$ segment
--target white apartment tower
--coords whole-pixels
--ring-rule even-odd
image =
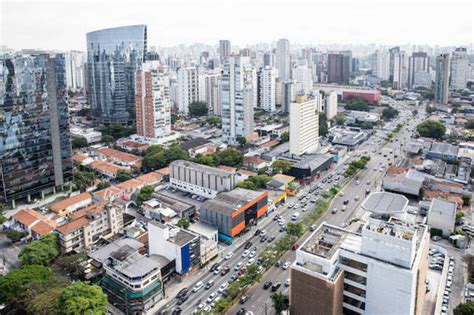
[[[169,95],[169,76],[159,71],[156,62],[149,61],[144,64],[142,69],[137,72],[136,81],[136,91],[135,96],[136,116],[137,134],[149,138],[158,138],[166,136],[171,133],[171,103]]]
[[[276,73],[275,69],[267,66],[263,68],[259,71],[258,77],[259,103],[259,107],[263,109],[268,112],[275,112],[276,108]]]
[[[288,39],[279,39],[277,43],[277,50],[276,55],[277,61],[278,77],[282,83],[283,82],[290,80],[290,44]]]
[[[392,58],[393,56],[393,89],[402,89],[408,87],[408,64],[406,55],[404,51],[394,52]]]
[[[177,72],[177,101],[178,111],[188,115],[189,109],[189,105],[194,102],[199,101],[199,75],[197,67],[180,67]]]
[[[313,87],[312,73],[312,69],[307,67],[308,66],[298,66],[293,69],[293,80],[297,82],[301,83],[301,87],[302,89],[301,93],[306,94],[310,93]]]
[[[231,42],[228,40],[220,40],[219,43],[219,53],[221,64],[223,64],[225,59],[231,56]]]
[[[249,62],[248,57],[228,57],[224,63],[221,81],[221,95],[222,119],[223,141],[228,144],[237,145],[239,137],[245,137],[253,132],[253,112],[256,96],[256,72]]]
[[[85,80],[85,70],[86,56],[84,52],[78,51],[70,51],[65,54],[66,83],[68,88],[74,90],[78,90],[84,88]]]
[[[409,66],[408,83],[408,87],[411,88],[419,86],[430,88],[431,86],[431,76],[429,72],[429,58],[426,52],[414,52],[409,58]]]
[[[456,48],[452,55],[451,64],[451,68],[450,87],[454,89],[462,89],[466,88],[469,77],[469,62],[466,48],[459,47],[461,48]]]
[[[290,129],[290,154],[300,156],[304,154],[315,152],[318,148],[319,130],[319,120],[317,110],[317,99],[307,99],[306,96],[301,95],[296,97],[296,102],[290,104],[289,108],[290,114],[289,113]]]
[[[221,116],[222,111],[221,106],[221,77],[220,73],[214,72],[212,73],[206,73],[204,76],[204,95],[205,93],[204,101],[208,104],[208,108],[211,110],[214,115]]]
[[[329,91],[331,92],[327,93],[324,100],[325,104],[325,114],[327,118],[327,120],[330,120],[336,117],[337,113],[337,93],[334,91]]]
[[[387,51],[385,51],[378,50],[374,53],[373,58],[373,66],[372,64],[373,71],[373,75],[374,75],[382,80],[386,81],[389,80],[390,76],[390,53]]]

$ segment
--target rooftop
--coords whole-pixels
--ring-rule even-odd
[[[343,229],[324,223],[302,244],[299,250],[324,258],[331,257],[338,248],[349,232],[347,230]]]
[[[404,212],[408,204],[408,200],[405,196],[398,194],[386,192],[373,192],[366,198],[362,205],[362,208],[367,211],[378,214],[388,214],[399,213]]]
[[[117,173],[121,170],[125,170],[126,169],[110,162],[104,161],[92,161],[94,162],[90,163],[90,167],[96,170],[108,173],[116,174]]]
[[[126,190],[132,190],[141,188],[144,184],[142,181],[135,179],[132,179],[125,181],[117,185],[118,188]]]
[[[123,161],[130,162],[134,162],[142,160],[143,158],[139,156],[128,153],[127,153],[110,148],[102,148],[97,150],[97,153],[110,157],[118,159]]]
[[[194,169],[201,172],[214,176],[227,177],[233,174],[233,173],[226,170],[224,170],[192,162],[183,160],[176,160],[172,162],[171,161],[170,166],[176,166]]]
[[[58,212],[78,203],[91,199],[91,197],[90,193],[86,192],[79,194],[59,201],[54,203],[50,206],[50,210],[54,212]]]
[[[320,154],[308,155],[304,156],[301,160],[295,163],[292,167],[296,168],[305,169],[309,168],[311,170],[317,169],[318,168],[325,163],[334,158],[331,154],[326,153],[324,154]]]
[[[180,145],[181,148],[185,150],[188,150],[195,147],[209,143],[209,140],[201,137],[199,137],[197,138],[192,139],[182,142]]]
[[[434,198],[432,201],[431,205],[430,210],[431,213],[435,213],[449,217],[455,217],[456,215],[456,210],[457,206],[455,202],[453,202],[443,199],[438,198]]]
[[[103,263],[110,257],[111,253],[116,251],[120,248],[124,246],[128,246],[136,250],[140,249],[143,245],[142,243],[132,238],[122,238],[110,243],[89,254],[90,257],[102,263]]]
[[[57,229],[61,234],[66,235],[83,227],[87,225],[91,220],[84,216],[78,219],[71,221],[68,223],[57,228]]]
[[[229,215],[230,215],[250,202],[264,194],[268,194],[268,192],[261,192],[244,189],[240,188],[237,188],[229,192],[223,192],[218,194],[216,198],[205,201],[200,208],[212,210]]]

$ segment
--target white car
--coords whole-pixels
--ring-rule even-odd
[[[229,285],[229,283],[227,282],[225,282],[219,287],[218,292],[221,293],[225,291]]]
[[[237,271],[241,269],[243,264],[243,262],[239,261],[241,262],[239,262],[235,265],[234,270]]]
[[[251,251],[249,255],[249,258],[252,258],[256,256],[256,251],[254,250],[255,251]]]
[[[250,251],[249,250],[245,250],[242,254],[242,257],[245,258],[250,254]]]
[[[288,261],[284,263],[282,267],[285,271],[286,270],[290,267],[291,263]]]
[[[222,268],[223,267],[219,266],[214,270],[214,274],[217,275],[221,272]]]
[[[208,297],[207,302],[208,304],[212,303],[212,302],[217,296],[217,292],[214,292]]]
[[[224,258],[226,259],[224,260],[228,260],[233,257],[233,252],[232,251],[230,252],[227,254],[226,254]]]

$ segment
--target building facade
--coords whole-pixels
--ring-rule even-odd
[[[149,62],[144,64],[143,69],[138,71],[136,75],[136,90],[135,97],[137,134],[147,138],[158,138],[166,136],[171,133],[171,103],[169,95],[169,77]]]
[[[200,196],[206,198],[213,198],[220,192],[233,190],[236,184],[235,173],[225,170],[191,162],[182,160],[177,160],[170,163],[170,182],[171,186],[179,190],[186,191]]]
[[[136,71],[142,68],[142,63],[146,60],[147,48],[147,29],[145,25],[134,25],[100,30],[87,33],[87,97],[95,120],[101,123],[114,123],[129,124],[135,121],[135,85]]]
[[[408,59],[404,51],[395,51],[391,56],[393,62],[392,83],[392,88],[400,90],[408,87]]]
[[[306,66],[298,66],[294,68],[292,73],[293,77],[293,80],[300,83],[301,85],[301,90],[297,92],[299,93],[308,94],[312,91],[313,87],[312,70]]]
[[[290,72],[290,43],[288,39],[278,39],[276,53],[277,64],[278,76],[279,80],[283,82],[291,79]]]
[[[431,76],[429,72],[430,68],[428,55],[424,52],[414,52],[409,58],[408,88],[413,88],[418,86],[427,88],[431,87],[432,79],[431,81]]]
[[[352,58],[352,53],[349,51],[342,51],[340,52],[333,52],[328,54],[327,73],[328,71],[328,83],[349,84],[350,78]]]
[[[226,58],[227,59],[231,54],[231,44],[230,40],[220,40],[219,43],[219,53],[221,64],[223,64]]]
[[[70,51],[65,54],[66,77],[67,87],[72,90],[80,90],[84,88],[85,82],[85,76],[86,54],[81,51]]]
[[[451,64],[451,68],[450,87],[454,89],[465,89],[469,78],[469,61],[467,53],[467,48],[460,47],[455,49],[455,50],[452,54]]]
[[[256,89],[256,71],[250,64],[248,57],[231,57],[226,59],[223,70],[221,84],[222,84],[221,95],[223,142],[234,145],[238,144],[238,138],[245,137],[253,132],[253,109],[256,105],[257,90]]]
[[[258,76],[258,89],[259,107],[268,112],[276,112],[276,70],[270,67],[266,67],[259,70]]]
[[[208,105],[208,107],[213,114],[217,116],[222,116],[221,95],[221,77],[220,73],[213,72],[215,73],[207,73],[203,75],[204,85],[204,100]]]
[[[434,98],[435,102],[442,104],[448,104],[449,88],[450,66],[450,58],[449,54],[442,54],[436,57],[435,71],[436,69],[435,89],[435,93]]]
[[[337,94],[334,90],[330,92],[325,96],[324,100],[326,119],[331,120],[336,117],[337,113]]]
[[[390,77],[390,54],[388,51],[382,50],[377,50],[374,54],[372,58],[373,58],[372,63],[372,74],[381,79],[381,80],[388,81]]]
[[[317,111],[317,101],[314,99],[308,99],[304,96],[297,96],[295,103],[291,103],[290,108],[290,154],[299,156],[307,153],[311,153],[317,150],[319,142],[319,119]]]
[[[178,111],[185,114],[189,114],[189,106],[191,103],[199,101],[199,73],[197,67],[180,67],[177,72],[177,105]]]
[[[72,180],[72,153],[70,137],[66,91],[65,58],[63,54],[50,55],[40,54],[38,55],[25,55],[2,59],[0,71],[0,138],[0,201],[5,203],[10,202],[14,208],[16,199],[27,198],[29,202],[34,195],[39,195],[43,198],[45,193],[54,192],[58,189],[62,189],[65,184]]]

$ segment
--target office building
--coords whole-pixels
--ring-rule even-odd
[[[448,102],[449,87],[450,67],[450,58],[449,54],[441,54],[436,57],[435,72],[436,70],[435,89],[435,93],[434,98],[435,102],[442,104],[447,104]]]
[[[275,60],[274,53],[272,52],[266,52],[263,56],[263,67],[275,67]]]
[[[296,96],[296,103],[291,103],[289,108],[290,112],[290,154],[300,156],[304,154],[311,153],[317,150],[319,141],[319,120],[317,110],[317,101],[314,99],[309,99],[305,96]]]
[[[259,107],[268,112],[276,112],[276,72],[274,68],[268,67],[260,69],[258,76],[258,95]]]
[[[134,25],[100,30],[87,33],[87,98],[91,108],[94,119],[101,123],[111,123],[132,124],[135,119],[135,84],[136,72],[142,67],[142,63],[146,60],[147,48],[147,27],[143,25]]]
[[[184,114],[189,114],[189,105],[200,100],[199,95],[199,73],[197,67],[180,67],[177,72],[177,107],[178,111]]]
[[[332,91],[327,94],[326,95],[324,99],[325,112],[327,120],[331,120],[336,117],[337,113],[337,93],[334,91]]]
[[[164,291],[161,271],[164,266],[159,263],[163,260],[156,255],[145,256],[140,253],[144,246],[143,244],[136,240],[131,238],[121,238],[89,254],[89,256],[102,266],[105,272],[100,282],[102,288],[107,297],[109,303],[113,305],[125,314],[146,314],[162,299]]]
[[[45,194],[62,190],[65,184],[72,180],[72,154],[69,128],[64,54],[51,55],[39,54],[16,56],[11,58],[7,57],[1,60],[0,75],[0,96],[2,100],[0,106],[0,185],[0,201],[4,203],[11,202],[13,209],[15,206],[15,200],[25,198],[29,201],[39,196],[43,198]]]
[[[143,64],[143,69],[139,70],[136,75],[136,89],[135,96],[137,134],[147,138],[158,138],[166,136],[171,133],[171,102],[169,96],[169,77],[150,62]]]
[[[422,314],[426,287],[425,281],[428,267],[429,231],[426,226],[413,222],[406,212],[407,199],[399,194],[381,193],[371,193],[362,206],[370,209],[371,217],[362,225],[360,233],[324,223],[296,250],[296,260],[290,270],[290,314],[308,314],[308,309],[313,314],[364,314],[368,315],[383,314],[395,315],[400,314]]]
[[[65,54],[66,80],[67,88],[75,91],[80,90],[84,88],[85,80],[85,74],[86,54],[81,51],[70,51]]]
[[[452,55],[451,64],[451,68],[450,87],[454,89],[464,89],[467,87],[467,83],[469,79],[469,61],[467,53],[467,49],[462,47],[456,48]]]
[[[237,145],[239,137],[245,137],[252,133],[254,120],[253,113],[253,109],[256,105],[257,91],[256,85],[257,85],[256,72],[249,62],[248,57],[231,57],[226,59],[223,69],[221,83],[222,87],[221,92],[222,119],[223,141],[228,144]]]
[[[148,227],[149,247],[149,253],[152,255],[160,255],[171,261],[175,260],[175,269],[177,273],[184,274],[192,270],[194,266],[199,266],[201,260],[200,247],[200,236],[188,230],[183,229],[176,226],[163,224],[156,221],[149,221],[147,227]]]
[[[430,69],[429,64],[429,58],[426,52],[414,52],[409,58],[408,88],[421,87],[430,88],[432,83],[431,76],[429,72]]]
[[[246,227],[250,227],[257,223],[258,219],[265,215],[268,210],[268,192],[262,192],[249,190],[240,188],[233,189],[235,190],[220,193],[214,199],[210,199],[204,202],[199,209],[201,222],[214,226],[218,229],[219,240],[232,244],[232,239],[244,231]]]
[[[219,52],[220,60],[221,64],[224,64],[225,59],[227,59],[231,54],[231,42],[228,40],[220,40],[219,43]]]
[[[297,91],[299,92],[297,93],[308,94],[312,91],[313,87],[312,70],[306,66],[298,66],[294,68],[293,69],[293,80],[300,83],[301,85],[301,91]]]
[[[408,62],[406,54],[404,51],[394,51],[392,55],[393,62],[392,85],[393,88],[398,90],[403,89],[408,87]]]
[[[328,54],[328,61],[327,65],[328,69],[328,83],[349,84],[350,78],[352,58],[352,53],[349,51],[343,51],[339,52],[333,52]]]
[[[283,82],[291,79],[290,74],[290,44],[288,39],[279,39],[277,43],[276,55],[277,63],[278,76],[279,80]]]
[[[205,198],[213,198],[220,192],[225,191],[229,191],[235,188],[236,182],[235,177],[235,173],[233,172],[188,161],[181,160],[177,160],[170,163],[170,182],[171,186],[179,190],[189,192]]]
[[[222,112],[221,99],[221,77],[220,73],[207,73],[203,75],[204,83],[204,88],[205,98],[204,100],[208,105],[209,110],[216,116],[221,116]]]
[[[390,77],[390,53],[387,51],[382,50],[378,50],[373,54],[372,74],[384,81],[388,81]]]

